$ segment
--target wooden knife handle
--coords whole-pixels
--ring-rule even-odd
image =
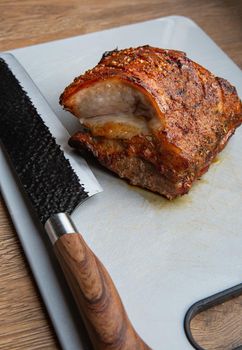
[[[87,245],[82,236],[78,233],[69,233],[61,236],[54,244],[54,250],[78,306],[92,343],[95,350],[145,350],[150,349],[143,341],[136,332],[130,322],[127,315],[119,295],[109,274],[103,265]]]

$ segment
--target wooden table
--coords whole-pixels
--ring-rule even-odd
[[[71,0],[67,1],[59,0],[24,0],[18,1],[0,0],[0,51],[72,36],[145,20],[174,14],[188,16],[197,22],[238,65],[242,68],[242,0],[236,0],[118,0]],[[2,199],[0,197],[0,349],[5,350],[19,349],[23,350],[34,349],[60,349],[58,342],[42,302],[6,208]],[[232,349],[242,344],[242,296],[214,308],[199,315],[193,320],[192,325],[193,334],[197,341],[206,349]],[[169,350],[180,350],[178,349],[165,349]]]

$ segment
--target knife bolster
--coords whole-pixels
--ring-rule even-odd
[[[74,224],[69,215],[70,214],[64,213],[58,213],[53,215],[46,221],[45,225],[45,229],[47,233],[52,244],[54,245],[56,242],[62,235],[71,233],[78,232],[77,229]]]
[[[136,332],[129,320],[119,295],[108,272],[99,260],[87,245],[82,236],[75,227],[67,213],[60,213],[51,217],[45,224],[45,228],[53,244],[53,248],[75,300],[92,343],[94,350],[150,350]]]
[[[93,350],[151,350],[138,335],[130,322],[119,295],[110,276],[104,266],[87,245],[79,232],[68,234],[64,234],[55,243],[53,249],[65,276],[67,282],[70,288],[93,346]]]

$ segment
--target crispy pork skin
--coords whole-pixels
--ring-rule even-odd
[[[60,103],[68,110],[80,119],[80,129],[69,141],[70,145],[80,150],[88,150],[106,167],[131,183],[161,194],[170,199],[188,192],[194,180],[202,175],[208,168],[214,158],[223,149],[231,135],[242,122],[242,105],[234,87],[224,79],[216,77],[206,69],[189,59],[184,52],[155,48],[147,45],[142,47],[106,52],[97,66],[75,79],[73,83],[65,89],[60,98]]]

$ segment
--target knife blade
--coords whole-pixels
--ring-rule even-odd
[[[72,221],[70,215],[77,206],[89,197],[89,193],[72,168],[69,161],[43,121],[37,110],[4,59],[0,58],[0,121],[1,125],[0,132],[1,142],[31,203],[37,217],[44,226],[73,295],[93,345],[94,349],[150,349],[139,336],[131,324],[115,287],[106,269],[88,246]],[[26,80],[31,79],[22,71]],[[40,94],[37,89],[35,93]]]

